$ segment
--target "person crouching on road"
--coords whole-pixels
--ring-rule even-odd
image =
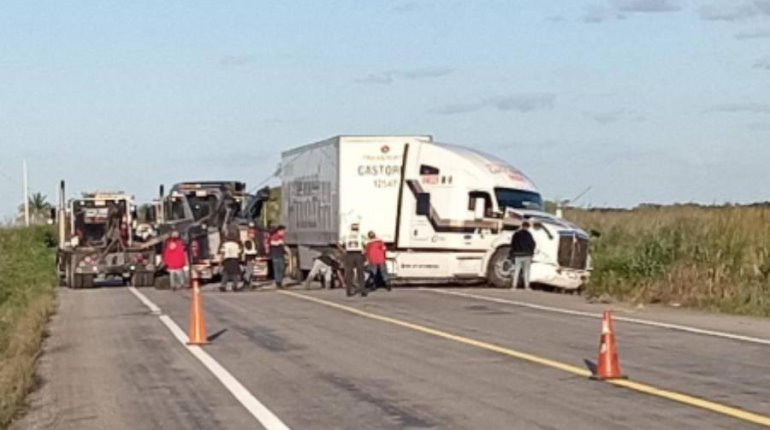
[[[238,285],[241,279],[241,267],[240,263],[241,255],[241,246],[231,235],[221,246],[222,268],[222,280],[219,289],[224,293],[227,289],[227,284],[232,283],[232,291],[235,291],[239,289]]]
[[[269,238],[270,254],[273,267],[273,277],[275,282],[276,288],[283,289],[283,281],[285,269],[285,252],[284,248],[285,244],[285,226],[279,225],[271,234]]]
[[[364,268],[363,245],[363,238],[359,230],[359,224],[353,223],[339,246],[344,253],[343,261],[346,291],[348,297],[353,296],[358,291],[362,297],[366,297],[368,293],[365,283]]]
[[[534,253],[536,248],[536,244],[532,235],[529,230],[531,225],[528,221],[524,221],[521,228],[513,234],[511,245],[510,257],[513,261],[514,265],[511,290],[515,290],[518,286],[519,276],[523,277],[525,290],[530,290],[530,269]]]
[[[184,242],[180,237],[179,233],[175,230],[171,232],[171,237],[165,241],[162,257],[163,261],[170,276],[171,291],[175,291],[180,288],[187,286],[187,279],[185,269],[188,264],[187,255]]]
[[[383,241],[377,237],[373,231],[368,231],[368,241],[365,247],[366,258],[370,275],[370,279],[375,288],[383,285],[389,292],[391,289],[386,264],[386,247]]]
[[[305,288],[310,289],[310,284],[319,274],[322,278],[322,289],[334,288],[333,282],[335,273],[337,273],[340,268],[340,263],[327,253],[324,253],[313,260],[313,265],[309,274],[305,282]]]

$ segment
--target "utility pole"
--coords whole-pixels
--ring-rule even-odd
[[[26,160],[23,160],[23,185],[24,207],[24,212],[25,226],[30,227],[30,219],[28,187],[28,176],[27,165]]]

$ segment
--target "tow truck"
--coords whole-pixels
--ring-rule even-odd
[[[85,288],[94,286],[97,281],[118,281],[136,286],[153,286],[156,270],[154,247],[136,240],[134,225],[136,210],[133,196],[121,191],[96,191],[83,193],[81,197],[65,202],[65,182],[61,181],[58,207],[56,211],[59,233],[57,256],[58,274],[62,285],[71,288]]]

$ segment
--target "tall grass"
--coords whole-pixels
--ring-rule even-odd
[[[46,322],[54,308],[54,290],[56,278],[54,270],[54,250],[46,244],[50,230],[44,226],[32,228],[0,228],[0,428],[6,428],[16,413],[23,408],[25,396],[34,384],[34,363],[39,353]]]
[[[679,304],[690,307],[735,313],[770,316],[770,207],[715,207],[675,206],[655,208],[640,208],[629,211],[604,211],[570,210],[564,216],[584,228],[598,230],[602,235],[593,242],[594,273],[586,291],[591,296],[606,294],[631,302]]]

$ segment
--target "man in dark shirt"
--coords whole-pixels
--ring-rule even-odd
[[[527,221],[524,221],[521,228],[513,234],[511,245],[510,258],[513,260],[514,266],[512,281],[512,287],[513,291],[517,288],[520,275],[523,277],[525,290],[530,290],[530,269],[536,245],[533,237],[529,230],[531,224]]]

